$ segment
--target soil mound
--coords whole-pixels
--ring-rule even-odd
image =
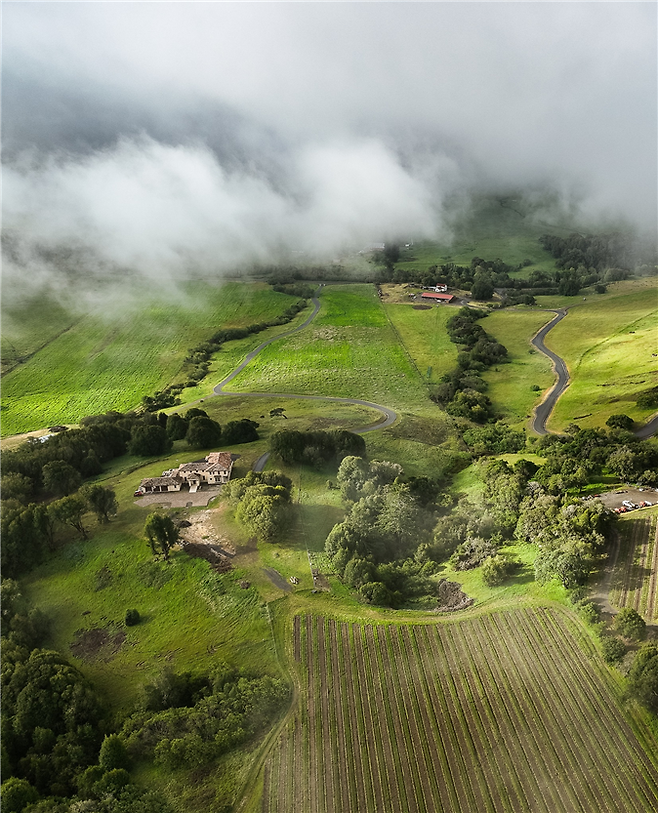
[[[449,612],[467,608],[474,603],[474,599],[467,596],[463,591],[459,583],[449,581],[446,579],[440,579],[438,586],[438,603],[437,612]]]

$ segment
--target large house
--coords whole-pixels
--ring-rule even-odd
[[[203,460],[179,465],[178,468],[164,471],[161,477],[143,479],[135,495],[180,491],[183,486],[187,486],[190,493],[194,493],[204,484],[214,485],[225,483],[230,479],[233,463],[232,455],[228,452],[212,452]]]

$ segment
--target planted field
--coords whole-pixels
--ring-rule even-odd
[[[629,607],[635,609],[649,624],[658,622],[658,515],[637,516],[624,521],[620,525],[620,546],[610,591],[610,601],[615,607],[622,608]]]
[[[301,678],[300,702],[264,765],[262,810],[266,813],[296,811],[407,811],[411,813],[438,811],[581,813],[609,811],[655,811],[658,805],[658,772],[619,709],[604,674],[593,665],[593,650],[567,618],[547,608],[494,614],[456,623],[425,626],[365,626],[309,616],[294,619],[292,650]]]
[[[603,425],[611,414],[625,413],[640,423],[653,411],[635,407],[635,400],[640,393],[658,384],[658,360],[655,356],[656,348],[656,322],[658,315],[658,299],[655,280],[643,280],[643,290],[608,299],[604,296],[579,304],[547,335],[546,346],[566,360],[572,380],[566,391],[559,400],[547,427],[552,431],[558,431],[575,420],[583,427]]]
[[[176,304],[146,294],[110,315],[87,315],[75,322],[68,330],[55,336],[25,362],[3,377],[2,432],[4,436],[28,431],[57,423],[74,423],[84,416],[112,409],[125,410],[137,405],[143,395],[152,393],[174,380],[189,349],[207,338],[220,327],[243,326],[271,318],[283,312],[293,300],[262,285],[228,283],[222,286],[197,283],[188,285]],[[28,347],[34,325],[28,321],[24,338]],[[20,342],[20,330],[16,326],[15,342]],[[228,362],[233,365],[233,356],[228,352]],[[221,369],[221,361],[215,367]]]
[[[388,320],[372,285],[326,286],[321,293],[322,309],[308,329],[266,347],[231,384],[231,390],[326,395],[366,399],[392,407],[415,406],[428,403],[424,385]]]

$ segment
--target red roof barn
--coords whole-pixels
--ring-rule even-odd
[[[449,303],[455,298],[454,295],[441,293],[427,292],[423,292],[420,299],[431,300],[435,300],[441,302]]]

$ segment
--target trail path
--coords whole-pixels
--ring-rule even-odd
[[[309,395],[272,392],[231,392],[224,389],[228,384],[236,378],[259,353],[271,344],[294,334],[308,327],[315,320],[321,305],[318,295],[323,285],[323,283],[312,298],[313,310],[309,317],[299,326],[266,340],[248,354],[238,367],[213,388],[213,396],[234,396],[264,398],[281,398],[342,403],[368,407],[380,412],[383,416],[380,422],[352,430],[356,434],[364,434],[371,431],[380,430],[392,425],[398,417],[396,412],[388,407],[364,400],[331,396]],[[269,457],[269,452],[257,459],[253,467],[254,471],[262,471],[266,464]]]

